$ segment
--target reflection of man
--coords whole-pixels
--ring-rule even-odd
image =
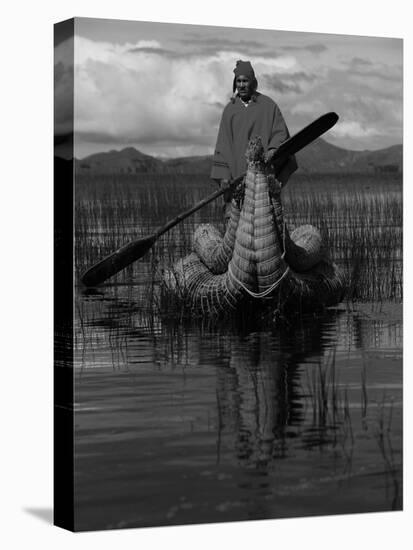
[[[249,139],[257,135],[261,137],[265,152],[265,160],[269,163],[277,149],[290,135],[278,105],[270,98],[257,91],[257,82],[254,71],[249,61],[237,61],[234,71],[233,91],[234,93],[229,104],[225,107],[221,119],[213,161],[211,176],[219,185],[225,185],[229,179],[235,178],[245,173],[247,165],[245,155]],[[294,157],[290,157],[284,165],[274,174],[283,186],[286,183],[291,174],[298,168]],[[230,196],[225,196],[226,201],[230,201]]]

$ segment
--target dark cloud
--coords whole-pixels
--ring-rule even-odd
[[[225,104],[221,102],[217,101],[215,102],[202,102],[203,105],[207,105],[207,106],[215,108],[220,110],[221,111],[225,106]]]
[[[281,93],[287,93],[291,92],[299,94],[302,93],[302,89],[300,85],[296,82],[288,82],[276,75],[263,75],[263,79],[265,80],[266,85],[272,89]]]
[[[261,75],[265,84],[272,89],[281,93],[294,93],[299,94],[303,93],[302,84],[305,83],[312,83],[317,79],[316,75],[311,74],[300,71],[286,75],[268,74]]]
[[[136,48],[131,48],[127,51],[130,53],[148,53],[156,55],[160,55],[168,57],[176,57],[180,55],[175,52],[174,51],[162,48],[142,47],[134,47]]]
[[[354,57],[350,60],[349,64],[351,67],[355,67],[366,66],[372,65],[372,62],[369,60],[362,58],[358,57]]]
[[[383,146],[387,143],[396,142],[400,139],[401,102],[393,83],[379,82],[365,78],[354,78],[349,70],[331,69],[318,81],[306,91],[305,95],[300,97],[301,102],[294,104],[295,96],[283,98],[281,107],[290,127],[290,131],[304,122],[303,117],[310,119],[330,110],[338,113],[340,117],[340,123],[346,131],[341,132],[335,129],[336,143],[349,148],[377,148],[381,142]],[[293,115],[291,120],[288,116],[289,110]],[[384,97],[384,93],[389,97]]]
[[[366,78],[375,78],[387,81],[401,82],[402,74],[402,68],[396,65],[390,67],[384,64],[378,65],[379,64],[374,65],[370,60],[358,57],[354,57],[345,64],[347,73],[353,76],[360,76]]]
[[[212,47],[218,50],[231,50],[240,48],[252,50],[257,49],[263,49],[264,45],[260,42],[251,40],[232,40],[220,37],[203,37],[193,34],[191,38],[182,38],[180,41],[181,44],[194,46],[195,45],[203,49],[205,48]]]
[[[74,18],[68,20],[57,23],[54,26],[54,46],[55,48],[60,44],[66,40],[73,38],[74,34]],[[73,51],[73,41],[71,47]]]
[[[68,85],[73,87],[74,83],[74,68],[73,64],[66,65],[60,61],[54,64],[54,83],[55,87]]]
[[[217,48],[217,45],[212,44],[208,46],[203,46],[202,49],[192,48],[191,52],[183,51],[175,51],[168,49],[161,48],[143,47],[137,47],[129,49],[128,52],[137,54],[144,53],[155,55],[163,56],[170,59],[182,59],[186,60],[194,58],[198,59],[203,58],[207,58],[215,55],[218,53],[223,51],[223,48]]]
[[[215,133],[208,134],[204,132],[194,133],[174,132],[173,130],[164,132],[152,132],[148,131],[144,136],[125,132],[120,135],[113,134],[108,132],[96,132],[80,131],[76,132],[76,140],[80,140],[84,143],[92,143],[102,145],[126,146],[132,143],[138,143],[142,145],[149,146],[167,145],[188,146],[200,145],[209,147],[215,138]]]
[[[292,80],[298,80],[308,82],[314,82],[317,78],[317,76],[313,74],[307,73],[303,72],[305,71],[302,71],[298,72],[292,73],[288,75],[288,78]]]
[[[201,37],[193,33],[189,39],[188,35],[178,41],[180,45],[185,47],[185,51],[176,51],[160,48],[141,47],[132,48],[128,51],[132,53],[139,53],[143,52],[156,55],[163,55],[169,58],[183,59],[198,58],[205,58],[216,55],[222,52],[230,52],[234,51],[241,52],[240,56],[244,55],[246,59],[250,58],[253,64],[254,56],[259,56],[263,58],[273,60],[280,56],[275,49],[269,49],[267,44],[251,40],[232,40],[220,37]],[[319,52],[320,48],[326,49],[323,45],[317,44],[308,48],[315,53]],[[286,47],[281,49],[301,50],[309,49],[306,47]]]
[[[301,46],[281,46],[280,50],[281,49],[284,51],[308,51],[315,54],[319,54],[327,50],[329,48],[323,44],[319,43],[315,43],[313,44],[309,44]]]
[[[123,136],[116,136],[111,134],[107,132],[90,132],[76,131],[76,139],[80,138],[82,141],[87,142],[103,144],[108,144],[113,143],[120,144],[127,143],[128,141],[127,137]]]
[[[237,51],[244,52],[246,57],[253,57],[256,55],[262,57],[267,57],[272,59],[275,57],[274,50],[268,48],[268,44],[254,40],[235,40],[219,37],[201,37],[194,34],[189,38],[187,37],[180,40],[181,44],[186,47],[190,46],[195,55],[205,56],[214,55],[220,52],[228,52]]]
[[[213,57],[222,52],[235,50],[242,51],[240,45],[236,44],[231,48],[226,49],[212,44],[208,46],[204,46],[200,49],[192,48],[192,52],[184,52],[169,50],[161,48],[141,47],[143,48],[132,48],[128,50],[131,53],[144,53],[154,55],[163,56],[169,59],[180,60],[202,59],[206,59]],[[259,51],[249,51],[242,54],[238,54],[238,57],[234,57],[234,66],[237,59],[242,58],[251,60],[252,64],[254,64],[254,55],[258,55],[262,58],[270,60],[275,60],[278,56],[271,50],[262,49]]]
[[[59,62],[54,65],[54,82],[55,86],[61,81],[64,76],[65,72],[65,67],[63,63]]]
[[[358,69],[356,68],[350,69],[350,73],[355,76],[360,76],[364,78],[373,78],[391,82],[401,82],[401,75],[394,72],[387,67],[383,67],[383,70],[376,69],[368,70]]]
[[[54,101],[55,125],[58,132],[62,132],[62,128],[72,125],[73,114],[74,84],[74,74],[73,65],[66,66],[61,61],[54,64]]]

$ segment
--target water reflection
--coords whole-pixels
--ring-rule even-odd
[[[350,299],[378,300],[374,303],[343,305],[322,315],[303,317],[277,326],[247,317],[228,322],[180,322],[156,303],[156,287],[162,268],[188,253],[195,224],[222,221],[222,205],[218,200],[174,228],[144,257],[96,291],[76,289],[75,326],[58,326],[56,341],[57,366],[71,366],[65,360],[75,330],[75,411],[76,521],[79,529],[157,525],[401,509],[402,421],[402,306],[384,301],[401,298],[401,182],[398,178],[348,176],[303,176],[288,185],[283,198],[289,226],[313,222],[330,240],[329,249],[350,274],[362,267],[354,281],[360,295],[350,294]],[[210,193],[209,179],[191,177],[150,177],[134,178],[76,178],[75,260],[78,273],[128,240],[152,233],[162,221],[170,219]],[[369,253],[356,262],[363,244]],[[156,314],[161,310],[172,318],[167,321]],[[68,375],[67,393],[71,399],[72,383]]]
[[[78,295],[76,334],[76,426],[78,517],[82,528],[151,525],[380,510],[401,508],[401,311],[393,305],[383,312],[365,305],[352,311],[333,309],[319,317],[309,316],[290,324],[267,326],[239,318],[232,323],[167,323],[145,312],[128,287],[111,287],[99,295]],[[380,425],[391,426],[386,439]],[[390,402],[381,407],[384,390]],[[115,503],[107,495],[116,495]]]
[[[317,359],[326,347],[334,345],[334,335],[326,328],[331,326],[331,319],[326,318],[313,323],[271,333],[259,331],[225,340],[227,345],[217,354],[228,358],[226,364],[217,368],[217,403],[219,418],[220,438],[223,432],[236,434],[234,450],[239,463],[248,468],[265,468],[273,459],[285,458],[287,454],[286,437],[294,437],[297,427],[303,420],[300,379],[300,365]],[[211,362],[217,358],[210,357]]]

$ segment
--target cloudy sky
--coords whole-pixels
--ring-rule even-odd
[[[232,92],[233,69],[237,59],[251,60],[258,80],[258,90],[274,99],[278,103],[292,134],[325,112],[334,111],[340,115],[339,123],[324,136],[331,143],[349,149],[378,149],[402,142],[402,41],[398,39],[184,25],[79,18],[75,23],[75,157],[82,158],[95,152],[132,146],[150,155],[172,157],[213,153],[221,112]],[[63,41],[55,47],[56,106],[63,104],[70,81],[67,77],[72,61],[67,54],[67,44]],[[57,131],[64,133],[67,123],[65,111],[61,109]]]

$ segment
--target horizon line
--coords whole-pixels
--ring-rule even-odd
[[[138,152],[144,155],[155,159],[166,160],[172,160],[182,158],[211,157],[213,156],[213,153],[209,154],[201,154],[178,156],[165,156],[153,155],[145,153],[133,145],[127,145],[119,149],[113,149],[98,151],[94,153],[89,154],[83,157],[78,157],[72,156],[76,160],[81,161],[90,157],[96,155],[114,152],[118,153],[123,151],[127,149],[133,149]],[[403,142],[395,143],[394,144],[376,149],[348,149],[330,142],[324,138],[320,136],[313,143],[318,140],[321,140],[332,146],[342,150],[354,153],[371,152],[383,151],[390,148],[398,146],[403,146]]]

